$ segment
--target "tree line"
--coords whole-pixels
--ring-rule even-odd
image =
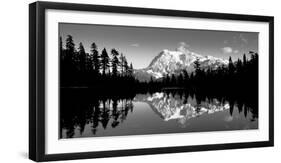
[[[59,38],[60,42],[59,44],[60,54],[60,82],[61,87],[71,87],[75,86],[84,87],[97,87],[101,89],[114,89],[118,88],[114,83],[118,85],[130,85],[134,82],[133,73],[133,67],[132,63],[129,64],[125,55],[114,48],[109,51],[104,47],[100,53],[96,44],[94,41],[90,46],[90,53],[86,53],[85,49],[81,41],[76,49],[72,35],[67,35],[65,42],[65,48],[63,45],[62,37]]]
[[[218,88],[217,85],[221,88],[227,88],[228,90],[232,87],[238,86],[241,87],[246,87],[251,88],[257,86],[258,76],[258,53],[250,51],[249,54],[251,59],[247,59],[246,54],[243,55],[243,59],[238,58],[237,62],[233,62],[231,57],[229,57],[229,61],[228,65],[224,65],[220,66],[214,68],[210,67],[206,69],[201,68],[200,62],[198,57],[194,63],[194,67],[195,71],[190,73],[189,73],[184,69],[178,74],[168,74],[164,77],[159,80],[156,80],[151,77],[150,82],[144,82],[144,84],[153,89],[162,89],[169,88],[173,89],[182,88],[186,88],[199,91],[202,90],[206,91],[206,88]]]

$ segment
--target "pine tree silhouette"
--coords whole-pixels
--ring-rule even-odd
[[[101,63],[102,71],[103,77],[109,68],[109,57],[105,48],[102,50],[101,59]]]
[[[99,58],[100,58],[98,51],[97,45],[93,42],[91,45],[91,54],[93,59],[92,60],[93,64],[92,62],[93,69],[95,74],[98,75],[100,73],[100,69],[101,65]]]
[[[119,59],[118,58],[119,53],[116,49],[112,49],[111,52],[112,57],[113,57],[111,61],[112,69],[112,74],[115,78],[117,76],[118,72]]]
[[[86,66],[86,55],[84,47],[82,43],[80,41],[79,45],[79,49],[78,47],[79,51],[78,50],[79,58],[79,68],[82,73],[85,72]]]

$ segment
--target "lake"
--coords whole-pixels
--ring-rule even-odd
[[[138,94],[127,96],[90,96],[88,93],[86,97],[81,96],[76,93],[76,98],[67,92],[62,91],[60,119],[60,138],[96,137],[107,136],[118,136],[133,135],[156,134],[179,133],[216,131],[239,130],[254,129],[258,129],[258,108],[253,108],[253,105],[248,104],[238,101],[234,101],[221,98],[205,97],[199,97],[198,95],[185,93],[182,91],[167,91],[142,94]]]

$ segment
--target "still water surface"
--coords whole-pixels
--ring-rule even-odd
[[[251,108],[241,103],[229,102],[225,100],[209,99],[198,100],[195,95],[173,94],[162,92],[157,92],[152,94],[137,94],[136,96],[129,98],[95,98],[90,102],[70,102],[69,100],[67,105],[63,105],[64,108],[61,113],[61,119],[60,128],[61,126],[60,138],[90,137],[105,136],[137,135],[150,134],[177,133],[193,132],[216,131],[235,130],[254,129],[258,129],[258,120],[256,108]]]

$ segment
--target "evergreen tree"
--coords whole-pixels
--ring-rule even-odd
[[[172,74],[171,81],[172,86],[175,86],[176,84],[176,79],[175,74]]]
[[[91,54],[93,59],[92,60],[93,64],[92,62],[92,66],[94,70],[95,75],[96,74],[99,74],[100,72],[100,65],[101,67],[100,62],[99,58],[100,58],[98,51],[97,46],[94,42],[91,44]]]
[[[124,63],[123,67],[124,65],[124,69],[125,75],[126,75],[130,74],[129,69],[130,67],[129,66],[126,58],[124,58],[125,60],[124,59]]]
[[[93,62],[93,58],[92,54],[86,53],[86,68],[87,72],[91,72],[93,69],[93,64],[92,66]]]
[[[66,42],[66,48],[65,53],[66,51],[65,62],[65,67],[66,69],[64,70],[68,71],[67,70],[71,72],[76,71],[75,68],[75,45],[71,35],[67,35]],[[64,72],[67,73],[68,75],[68,72]],[[70,76],[69,74],[68,76]]]
[[[71,35],[67,35],[66,44],[66,51],[68,56],[67,57],[71,59],[73,59],[73,58],[75,51],[75,45]]]
[[[85,70],[86,63],[85,65],[86,61],[86,55],[84,47],[82,43],[80,41],[79,46],[78,50],[79,49],[78,53],[79,61],[79,67],[80,71],[84,72]]]
[[[130,65],[130,66],[128,70],[129,76],[131,76],[132,78],[133,74],[133,66],[131,62]]]
[[[169,87],[170,83],[170,78],[169,74],[167,74],[164,80],[164,85],[167,87]]]
[[[126,59],[124,55],[123,54],[122,52],[120,55],[120,59],[119,57],[120,62],[121,74],[124,75],[125,71],[125,61]]]
[[[252,51],[249,51],[249,53],[251,56],[251,64],[256,64],[258,60],[258,54]]]
[[[111,61],[112,65],[112,74],[113,76],[117,76],[118,72],[119,59],[118,58],[119,53],[116,49],[112,49],[111,52],[111,54],[113,57]]]
[[[243,57],[243,66],[246,66],[247,62],[246,54],[244,54]]]
[[[189,77],[188,72],[185,70],[182,71],[183,77],[183,83],[184,87],[187,87],[188,86],[190,78],[189,80]]]
[[[102,69],[102,73],[104,76],[109,67],[109,57],[105,48],[102,50],[101,59],[101,65]]]
[[[177,85],[181,86],[182,88],[184,80],[183,79],[183,74],[181,72],[177,79]]]
[[[229,58],[229,62],[228,67],[230,76],[231,75],[233,75],[235,70],[234,64],[233,64],[231,56]]]

